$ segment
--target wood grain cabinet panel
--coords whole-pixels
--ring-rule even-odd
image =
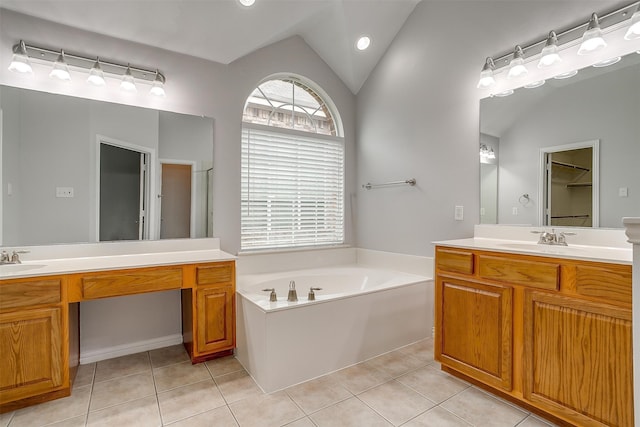
[[[524,337],[525,341],[524,397],[572,420],[579,426],[633,426],[631,311],[604,304],[577,300],[563,296],[531,291],[527,291],[525,297]]]
[[[496,256],[480,255],[478,261],[479,266],[478,268],[480,277],[512,284],[516,284],[533,287],[551,290],[557,290],[559,287],[560,267],[559,263],[543,262],[528,260],[518,260],[500,256]]]
[[[467,251],[443,249],[436,249],[436,267],[441,270],[450,272],[466,274],[473,274],[473,254]]]
[[[632,288],[631,284],[632,278],[631,268],[608,268],[578,265],[576,268],[576,282],[577,292],[582,295],[599,298],[605,301],[613,300],[628,304],[631,304],[632,298]]]
[[[8,281],[0,285],[0,310],[12,309],[22,307],[44,304],[55,304],[61,302],[61,279],[57,278],[51,279],[39,279],[35,280],[31,279],[16,280]]]
[[[234,304],[235,295],[233,286],[221,287],[206,288],[197,290],[197,351],[199,354],[208,353],[212,353],[233,348],[235,343],[235,327]]]
[[[82,297],[85,299],[92,299],[137,294],[141,293],[179,289],[182,287],[182,267],[156,267],[158,268],[146,269],[125,270],[98,274],[92,274],[83,276],[81,280],[82,286]]]
[[[438,282],[441,298],[438,305],[441,318],[441,333],[436,336],[440,343],[441,352],[439,356],[441,361],[467,375],[505,390],[512,390],[512,290],[509,286],[489,285],[450,278],[445,278]]]
[[[232,282],[234,277],[234,262],[221,262],[219,263],[200,266],[196,266],[196,284],[200,286],[218,284],[228,284]]]
[[[63,385],[65,367],[63,361],[62,309],[58,307],[0,313],[0,360],[2,364],[0,371],[0,404],[4,404],[15,400],[28,398]]]

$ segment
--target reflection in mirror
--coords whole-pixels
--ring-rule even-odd
[[[626,56],[617,64],[602,68],[589,67],[580,71],[577,76],[564,80],[549,79],[544,86],[533,89],[518,89],[510,97],[482,99],[480,106],[480,142],[496,151],[497,180],[484,180],[489,174],[485,166],[481,166],[481,223],[522,224],[539,226],[544,224],[545,194],[542,163],[544,149],[587,141],[599,141],[599,176],[594,177],[594,184],[599,178],[599,211],[590,214],[599,220],[599,227],[620,228],[622,217],[640,215],[640,119],[640,56],[634,53]],[[489,214],[493,191],[497,194],[497,218]],[[573,222],[562,226],[588,226],[588,222],[580,223]],[[567,207],[569,213],[580,208]]]
[[[137,151],[149,153],[148,164],[140,168],[148,177],[146,187],[137,188],[147,197],[138,196],[135,216],[145,223],[145,238],[212,237],[212,199],[213,119],[52,94],[0,85],[0,107],[2,111],[2,245],[11,246],[88,242],[122,239],[116,231],[100,239],[101,209],[100,148],[103,142],[121,148],[136,147]],[[185,179],[184,172],[177,185],[172,177],[162,178],[162,165],[182,165],[188,168],[189,177]],[[119,205],[118,194],[130,189],[128,185],[112,193],[109,203],[116,207],[111,216],[125,208]],[[117,183],[123,168],[115,167],[103,181]],[[163,209],[162,198],[165,189],[169,198]],[[164,222],[172,224],[161,233]]]

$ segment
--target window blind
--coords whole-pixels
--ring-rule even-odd
[[[242,133],[241,184],[241,246],[243,250],[341,244],[344,240],[344,138],[243,123]]]

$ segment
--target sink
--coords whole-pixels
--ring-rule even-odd
[[[536,252],[548,253],[567,254],[577,254],[584,251],[580,249],[573,246],[551,245],[540,244],[534,243],[500,243],[499,246],[502,247],[516,250],[520,250]]]
[[[0,274],[5,273],[16,273],[41,268],[46,266],[43,264],[4,264],[0,266]]]

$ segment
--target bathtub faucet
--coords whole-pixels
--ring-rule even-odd
[[[268,288],[262,290],[265,291],[270,292],[270,302],[275,302],[277,301],[277,297],[276,293],[275,288]]]
[[[295,281],[291,280],[289,286],[288,296],[287,301],[292,302],[296,302],[298,301],[296,288],[295,287]]]
[[[315,299],[315,292],[313,291],[322,290],[322,288],[316,287],[311,287],[308,294],[308,300],[310,301],[314,301]]]

